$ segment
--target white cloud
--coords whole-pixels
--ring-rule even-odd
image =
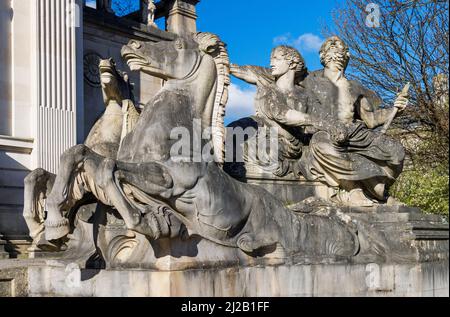
[[[296,48],[302,53],[315,52],[319,52],[320,48],[324,41],[321,37],[312,33],[306,33],[301,35],[296,38],[291,35],[290,33],[286,33],[286,34],[275,37],[273,41],[274,45],[279,45],[283,44],[292,46]]]
[[[291,41],[292,37],[291,33],[286,33],[286,34],[278,36],[273,39],[273,43],[276,45],[288,44]]]
[[[229,99],[226,108],[226,122],[229,123],[238,119],[250,116],[255,114],[254,103],[256,92],[256,88],[250,86],[247,88],[242,88],[234,84],[231,84],[229,90]]]
[[[305,51],[312,52],[318,52],[323,44],[324,40],[320,37],[311,33],[306,33],[297,38],[294,43],[297,48],[302,49]]]

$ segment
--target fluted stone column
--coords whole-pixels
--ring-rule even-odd
[[[0,125],[3,129],[0,133],[0,231],[14,248],[15,252],[21,257],[28,247],[27,237],[28,231],[22,215],[24,178],[31,170],[40,167],[54,173],[58,171],[60,156],[65,150],[78,143],[84,134],[83,123],[83,78],[82,5],[82,0],[0,0],[0,38],[3,42],[0,46],[0,87],[2,97],[0,108],[8,110],[0,112]],[[3,99],[5,88],[9,96]],[[0,249],[4,248],[0,242]]]
[[[36,103],[37,109],[35,118],[37,146],[35,153],[36,167],[41,167],[54,173],[58,171],[60,156],[65,150],[82,141],[83,131],[83,96],[82,57],[83,48],[82,38],[82,16],[83,0],[34,0],[36,7],[35,11],[37,36],[36,41],[36,62],[37,72]]]

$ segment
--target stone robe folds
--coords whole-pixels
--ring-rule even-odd
[[[320,104],[315,104],[308,110],[312,116],[321,117],[325,124],[332,128],[327,131],[321,131],[314,134],[307,149],[305,148],[300,164],[301,173],[309,180],[323,182],[332,187],[348,189],[361,187],[370,192],[374,184],[382,183],[390,186],[402,171],[405,155],[403,146],[389,136],[368,128],[361,118],[361,100],[366,97],[371,108],[364,111],[375,111],[381,102],[374,92],[364,88],[358,82],[350,81],[348,94],[354,110],[350,117],[343,115],[338,102],[340,90],[319,71],[311,74],[303,83],[307,89],[314,91],[320,100]],[[342,132],[347,135],[346,142],[338,142],[334,133]],[[340,129],[340,132],[332,132]]]

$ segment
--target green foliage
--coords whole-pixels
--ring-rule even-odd
[[[409,206],[420,207],[424,212],[429,213],[444,215],[448,217],[449,213],[449,171],[447,163],[433,168],[426,168],[422,167],[414,170],[403,172],[400,177],[391,189],[391,195]]]

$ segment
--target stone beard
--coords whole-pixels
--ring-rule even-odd
[[[333,64],[338,71],[345,72],[348,65],[350,59],[350,55],[348,46],[344,43],[337,37],[332,37],[325,42],[322,47],[320,51],[320,56],[321,64],[325,67],[329,67]]]

